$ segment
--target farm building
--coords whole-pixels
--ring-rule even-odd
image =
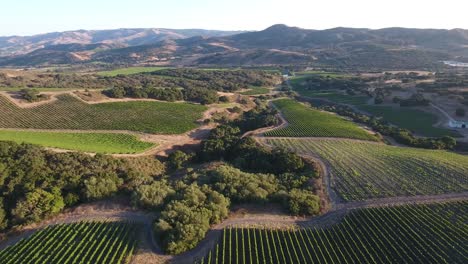
[[[468,128],[468,122],[462,121],[450,121],[449,124],[450,127],[453,128]]]

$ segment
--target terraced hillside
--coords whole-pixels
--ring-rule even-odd
[[[103,133],[83,133],[32,131],[22,131],[0,130],[0,140],[9,141],[13,141],[17,143],[25,143],[41,145],[41,146],[69,150],[74,150],[94,153],[117,154],[123,153],[128,154],[142,152],[154,146],[154,144],[138,140],[135,135],[125,134]]]
[[[178,134],[186,132],[197,127],[196,120],[202,117],[202,112],[206,110],[205,106],[183,103],[176,103],[145,101],[121,102],[117,102],[97,104],[87,104],[69,95],[59,95],[57,101],[32,108],[19,108],[4,97],[0,96],[0,127],[7,128],[59,129],[102,130],[127,130],[158,134]]]
[[[352,122],[338,116],[311,108],[290,99],[281,99],[272,102],[280,110],[289,124],[285,127],[270,131],[264,134],[267,136],[282,137],[337,137],[358,139],[374,141],[378,140],[376,136],[361,128]]]
[[[468,259],[468,214],[467,210],[468,202],[461,202],[440,204],[363,209],[351,211],[340,223],[327,228],[315,228],[296,230],[278,230],[238,228],[225,229],[220,242],[198,263],[209,264],[240,263],[466,263]]]
[[[99,222],[82,222],[71,224],[62,224],[54,226],[50,226],[37,232],[30,237],[22,240],[14,245],[0,251],[0,263],[119,263],[128,263],[135,249],[137,242],[138,230],[138,226],[133,224],[118,222],[109,223]]]
[[[332,187],[344,201],[361,200],[372,198],[439,194],[468,191],[468,156],[443,151],[396,147],[380,144],[344,139],[322,139],[318,140],[310,139],[265,139],[266,143],[274,146],[291,150],[300,154],[317,156],[324,160],[329,169]]]

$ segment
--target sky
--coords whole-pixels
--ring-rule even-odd
[[[389,27],[433,28],[468,28],[468,1],[463,0],[318,0],[173,0],[34,0],[3,0],[0,4],[0,36],[21,35],[30,35],[50,32],[83,29],[148,28],[195,28],[229,30],[261,30],[275,24],[284,24],[311,29],[324,29],[336,27],[380,28]]]

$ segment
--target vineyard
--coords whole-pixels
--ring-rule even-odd
[[[242,92],[239,94],[246,95],[257,95],[268,94],[271,90],[265,87],[259,87],[253,86],[249,88],[250,89],[244,92]]]
[[[166,67],[127,67],[129,68],[124,68],[108,71],[102,71],[97,73],[98,75],[103,76],[109,76],[111,77],[119,75],[127,75],[134,74],[152,72],[167,69]]]
[[[274,101],[274,105],[281,111],[288,122],[288,126],[264,133],[266,136],[283,137],[338,137],[377,141],[378,139],[367,131],[361,128],[352,122],[335,115],[310,108],[302,104],[289,99],[282,99]]]
[[[35,144],[47,147],[58,148],[68,150],[74,150],[95,153],[116,154],[121,153],[130,154],[142,152],[154,146],[154,144],[138,140],[135,135],[125,134],[103,133],[76,133],[54,132],[19,131],[4,130],[0,130],[0,140],[9,141],[13,141],[19,143],[24,143]]]
[[[306,72],[304,73],[296,73],[296,75],[300,77],[295,77],[290,80],[290,83],[295,91],[299,93],[302,96],[327,100],[336,103],[340,104],[357,105],[365,105],[370,98],[369,96],[361,94],[357,95],[350,95],[344,92],[344,90],[338,90],[334,88],[320,89],[308,89],[304,87],[303,83],[307,78],[309,76],[318,76],[334,78],[343,78],[352,77],[340,73],[318,72]]]
[[[266,139],[266,143],[274,146],[291,150],[300,154],[318,156],[325,161],[329,168],[331,185],[341,198],[346,201],[385,197],[439,194],[468,191],[468,156],[461,155],[445,151],[394,147],[382,144],[371,143],[342,139],[337,140],[331,139],[316,140],[310,139]]]
[[[225,229],[219,243],[204,257],[198,263],[202,264],[287,263],[467,263],[468,259],[468,201],[454,203],[363,209],[351,211],[340,223],[327,228],[312,228],[293,230],[271,230],[265,229],[231,228]]]
[[[381,117],[385,120],[400,127],[413,131],[418,134],[429,137],[455,136],[459,136],[458,133],[446,129],[435,127],[434,126],[438,121],[438,117],[434,114],[425,112],[412,108],[404,107],[396,108],[388,106],[362,105],[358,108],[375,116]]]
[[[177,103],[142,101],[105,103],[89,105],[69,95],[60,95],[56,102],[25,109],[19,108],[5,98],[0,95],[0,127],[5,128],[14,128],[55,129],[109,130],[126,130],[160,134],[178,134],[186,132],[197,127],[196,120],[202,117],[202,113],[206,110],[205,106],[183,103]]]
[[[136,246],[137,236],[139,233],[137,225],[123,222],[81,222],[72,224],[62,224],[48,227],[35,233],[30,237],[0,251],[0,262],[5,264],[10,263],[59,263],[63,264],[68,263],[126,263],[131,258]]]

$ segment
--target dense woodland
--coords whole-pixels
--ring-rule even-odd
[[[104,76],[93,74],[76,74],[54,73],[30,73],[22,75],[12,76],[4,73],[0,73],[0,87],[44,88],[42,87],[59,88],[107,88],[120,87],[149,88],[205,88],[210,90],[223,91],[233,91],[251,86],[272,86],[276,84],[280,81],[280,77],[278,73],[259,70],[211,70],[189,69],[169,69],[146,73],[140,73],[128,75]]]
[[[127,159],[117,159],[101,155],[91,156],[78,153],[53,153],[36,146],[25,144],[20,145],[12,142],[0,142],[0,147],[1,205],[0,221],[2,229],[38,221],[57,213],[64,208],[84,202],[105,198],[113,195],[120,191],[129,192],[136,186],[146,179],[152,179],[164,172],[164,165],[157,160],[146,158],[137,160]]]

